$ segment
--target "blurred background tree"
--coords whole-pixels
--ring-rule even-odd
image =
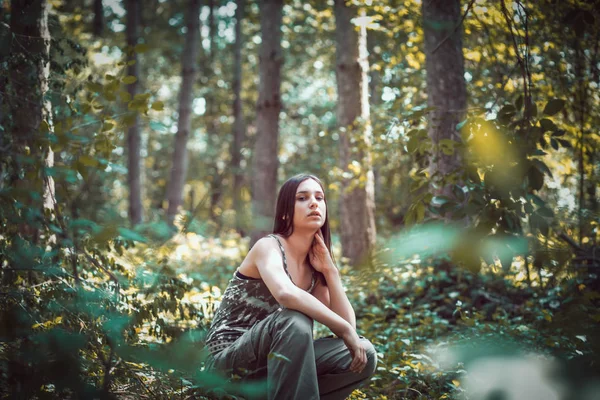
[[[1,289],[0,393],[6,398],[174,398],[225,397],[224,390],[260,399],[261,388],[203,372],[203,336],[227,282],[253,242],[270,229],[277,187],[291,174],[312,172],[325,182],[337,259],[358,318],[359,331],[376,343],[381,363],[371,384],[354,393],[353,398],[541,398],[594,399],[599,390],[600,260],[598,227],[600,38],[599,1],[443,1],[191,0],[97,1],[4,0],[0,4],[0,242]],[[545,373],[550,366],[560,372],[553,381]],[[317,325],[315,335],[327,333]]]

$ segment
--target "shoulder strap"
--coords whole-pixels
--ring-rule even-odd
[[[277,242],[279,246],[280,250],[282,254],[284,269],[289,278],[292,282],[295,286],[295,284],[288,270],[286,257],[285,252],[283,246],[281,242],[277,236],[273,234],[269,234],[268,236],[274,238]],[[311,293],[315,286],[316,282],[315,272],[314,267],[313,269],[311,265],[312,274],[311,281],[311,286],[306,292]]]
[[[316,284],[315,270],[311,266],[312,272],[312,276],[311,285],[309,289],[307,291],[308,293],[312,293],[312,291],[314,288]]]
[[[268,236],[274,238],[277,242],[279,246],[282,256],[283,263],[284,269],[286,273],[292,282],[293,283],[294,283],[292,278],[288,271],[287,262],[285,252],[283,246],[281,242],[277,236],[273,234],[269,234]]]

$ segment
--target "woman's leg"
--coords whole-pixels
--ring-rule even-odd
[[[320,398],[330,400],[345,399],[351,394],[353,390],[369,380],[375,371],[377,362],[377,355],[373,346],[365,337],[360,337],[367,350],[367,364],[361,373],[355,373],[348,370],[352,360],[350,353],[342,339],[336,338],[329,337],[319,339],[314,342],[315,357],[317,368]]]
[[[220,370],[226,370],[248,371],[247,376],[253,378],[267,377],[268,393],[268,399],[300,399],[304,400],[319,399],[319,384],[317,380],[317,369],[315,359],[315,351],[312,333],[313,320],[304,314],[294,310],[285,309],[271,315],[255,325],[228,348],[218,355],[214,360],[214,367]]]

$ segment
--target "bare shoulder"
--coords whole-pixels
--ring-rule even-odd
[[[277,250],[278,246],[276,240],[271,237],[267,236],[258,240],[250,250],[248,255],[253,259],[265,257],[269,255],[273,250]]]
[[[237,270],[247,276],[257,279],[261,279],[262,277],[258,265],[261,264],[265,264],[266,261],[276,248],[277,245],[274,239],[268,237],[264,237],[257,241],[249,251]]]
[[[251,273],[251,276],[259,275],[258,264],[265,264],[278,250],[278,246],[276,240],[271,237],[263,237],[254,244],[246,256],[240,268],[241,272],[244,273],[244,271]]]

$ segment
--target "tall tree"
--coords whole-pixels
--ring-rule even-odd
[[[167,189],[168,208],[167,213],[167,221],[172,224],[180,206],[182,205],[183,199],[183,191],[187,170],[187,143],[191,128],[191,112],[193,84],[195,80],[198,49],[199,45],[199,24],[200,0],[189,0],[187,16],[187,29],[182,57],[182,77],[179,101],[179,110],[178,129],[175,138],[172,166],[170,173],[170,178]]]
[[[134,226],[142,222],[143,218],[142,195],[141,168],[141,141],[139,115],[136,114],[133,121],[127,132],[127,151],[128,173],[129,201],[129,215],[130,223]],[[127,87],[132,100],[139,91],[139,79],[140,75],[139,58],[133,50],[137,44],[139,35],[140,13],[140,3],[136,0],[126,0],[126,36],[127,44],[130,49],[130,64],[127,72],[129,76],[134,76],[136,80]]]
[[[217,161],[220,157],[221,153],[220,149],[221,145],[218,134],[219,128],[219,122],[220,115],[215,88],[206,95],[207,104],[206,108],[208,140],[208,151],[211,155],[210,160],[214,160],[210,164],[209,168],[210,188],[210,203],[209,207],[211,219],[217,222],[216,209],[221,198],[222,184],[222,178]],[[208,17],[210,47],[209,47],[208,68],[207,75],[217,75],[215,72],[215,57],[217,45],[215,40],[216,38],[216,13],[217,5],[214,0],[209,0],[209,19]]]
[[[450,155],[444,153],[440,145],[441,141],[446,140],[461,141],[459,132],[456,128],[457,124],[462,121],[466,112],[466,89],[464,75],[464,60],[462,50],[462,24],[459,0],[431,0],[422,2],[422,8],[427,81],[427,100],[428,106],[434,108],[429,115],[429,122],[428,135],[432,142],[432,151],[429,162],[429,169],[433,192],[437,195],[450,195],[449,185],[444,184],[444,179],[458,170],[462,166],[462,161],[457,151]]]
[[[279,142],[279,116],[281,108],[281,99],[280,95],[282,58],[281,49],[281,28],[283,4],[283,0],[260,0],[260,17],[262,42],[260,50],[259,81],[259,94],[257,106],[256,135],[253,154],[252,195],[252,206],[255,225],[251,235],[251,245],[268,232],[274,215],[277,179]]]
[[[105,22],[104,21],[104,13],[103,4],[102,0],[94,0],[93,7],[94,7],[93,32],[96,37],[99,37],[103,35]]]
[[[12,0],[10,26],[12,38],[9,66],[13,128],[13,142],[17,147],[17,151],[25,151],[26,147],[32,156],[43,158],[46,168],[54,165],[54,155],[46,140],[40,140],[39,132],[43,130],[43,124],[48,129],[51,124],[51,103],[46,97],[50,67],[49,53],[51,40],[48,24],[49,3],[44,0],[31,1],[21,0]],[[54,182],[51,176],[47,176],[41,168],[43,191],[43,207],[48,208],[53,208],[55,203],[55,195]],[[38,185],[38,180],[34,178],[34,184]],[[40,187],[30,189],[37,191]]]
[[[368,56],[365,26],[361,26],[359,34],[351,20],[357,16],[355,7],[347,6],[345,0],[335,0],[336,38],[336,77],[338,93],[337,117],[340,128],[340,166],[346,175],[352,168],[353,174],[352,179],[342,178],[340,205],[342,256],[349,258],[353,265],[363,262],[375,243],[376,233],[374,214],[375,209],[374,184],[370,151],[371,143],[368,74]],[[357,161],[360,168],[355,168]]]
[[[231,149],[231,168],[233,175],[233,205],[236,215],[236,228],[238,232],[242,233],[242,209],[241,192],[243,181],[243,176],[241,168],[241,151],[245,137],[245,126],[243,116],[241,93],[242,73],[242,50],[244,39],[242,31],[242,23],[244,16],[245,0],[238,0],[235,17],[236,21],[235,32],[234,55],[234,78],[233,82],[234,100],[233,106],[234,122],[233,142]]]

